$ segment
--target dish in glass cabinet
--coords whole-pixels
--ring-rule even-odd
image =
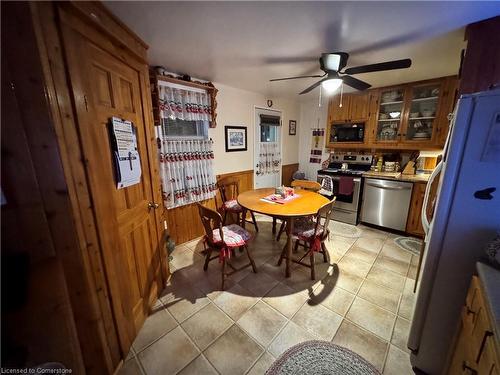
[[[400,117],[401,112],[399,111],[392,111],[394,112],[390,112],[389,115],[392,119],[396,119]]]

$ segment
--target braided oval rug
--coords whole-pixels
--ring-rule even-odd
[[[267,371],[265,375],[380,375],[379,371],[371,364],[363,358],[350,350],[326,341],[313,340],[298,344],[290,348],[281,355],[278,358]]]

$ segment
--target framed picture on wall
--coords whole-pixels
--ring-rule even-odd
[[[225,146],[226,152],[247,151],[247,128],[243,126],[225,126]]]
[[[289,135],[296,135],[296,120],[289,120]]]

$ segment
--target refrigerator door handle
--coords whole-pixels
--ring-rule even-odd
[[[427,215],[427,207],[429,203],[429,198],[431,190],[431,187],[435,179],[441,171],[443,166],[443,162],[441,160],[432,173],[430,177],[426,186],[426,189],[422,206],[421,216],[422,226],[426,236],[429,229],[430,224]]]

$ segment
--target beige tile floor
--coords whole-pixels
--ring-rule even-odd
[[[397,246],[393,241],[395,235],[360,225],[356,227],[337,222],[330,223],[331,236],[328,242],[329,263],[323,263],[321,257],[317,256],[317,281],[310,280],[309,269],[294,264],[291,279],[284,278],[284,267],[275,266],[285,239],[278,243],[272,239],[270,221],[259,216],[260,231],[255,235],[250,247],[258,268],[256,275],[249,268],[236,274],[227,282],[226,291],[220,291],[220,267],[217,261],[212,261],[207,272],[203,272],[202,242],[196,240],[176,247],[171,265],[172,277],[161,297],[136,339],[120,374],[263,374],[276,358],[288,348],[303,341],[314,339],[328,340],[353,350],[368,360],[384,374],[412,375],[406,343],[414,300],[413,288],[418,258]],[[236,263],[248,261],[244,255],[237,253]]]

